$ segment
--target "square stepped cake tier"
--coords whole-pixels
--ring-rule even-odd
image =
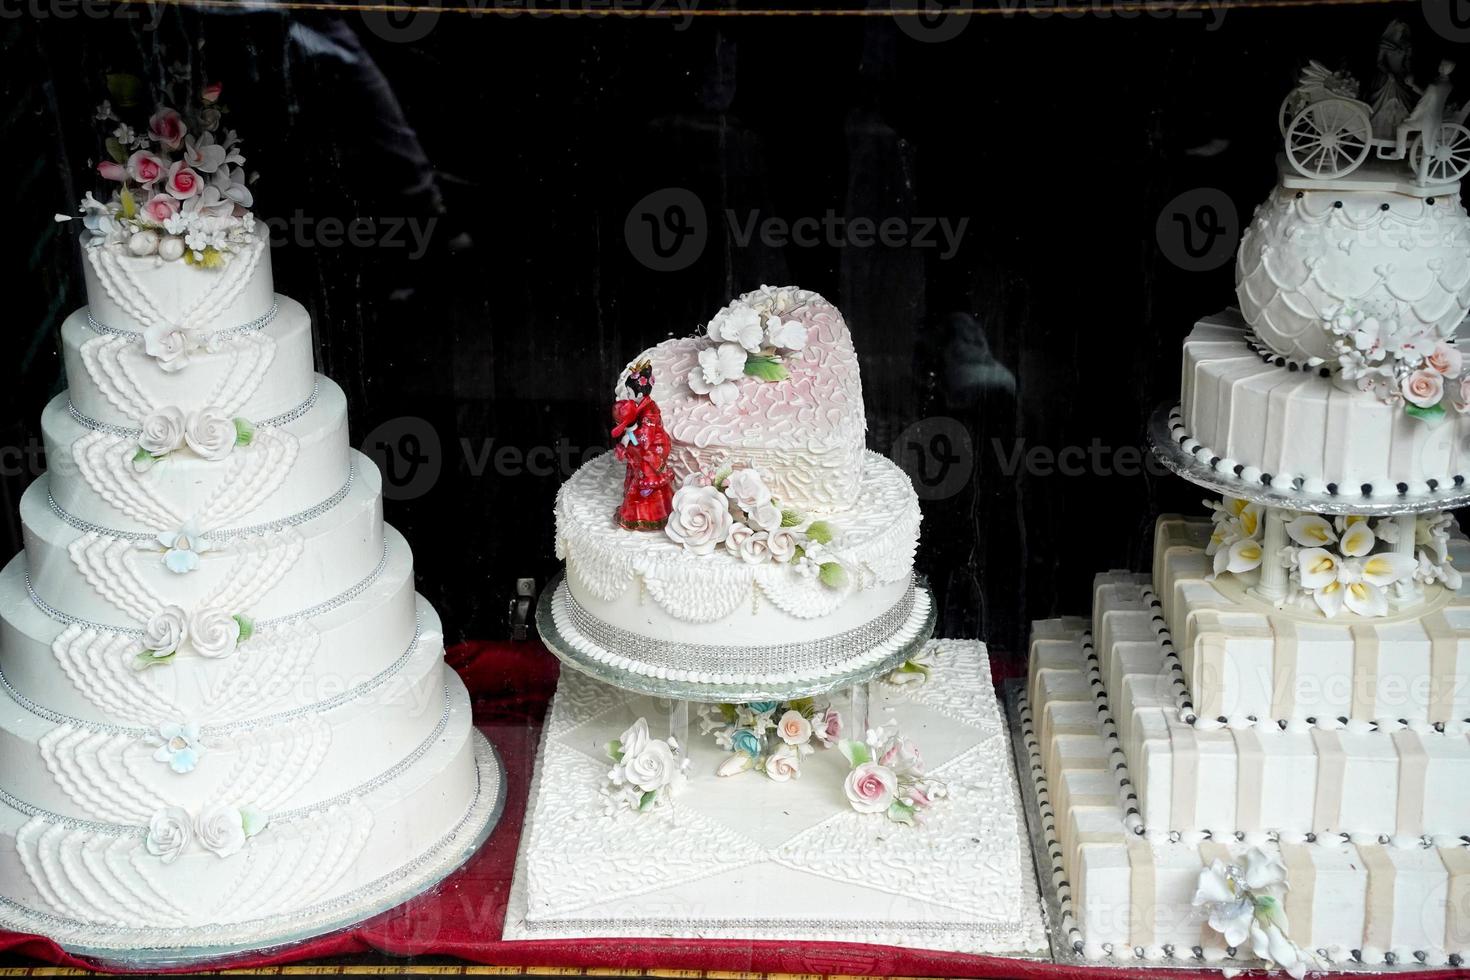
[[[1361,618],[1345,610],[1329,620],[1316,613],[1278,607],[1253,597],[1230,575],[1211,580],[1211,560],[1205,553],[1210,524],[1165,515],[1156,525],[1153,582],[1198,714],[1233,724],[1263,720],[1302,722],[1340,719],[1352,731],[1354,722],[1448,723],[1470,718],[1470,581],[1454,592],[1437,585],[1425,589],[1425,602],[1385,617]],[[1450,549],[1457,564],[1464,567],[1470,554],[1463,538],[1455,538]]]
[[[1035,624],[1027,687],[1020,708],[1049,866],[1041,869],[1059,899],[1066,939],[1084,958],[1141,961],[1191,960],[1218,963],[1237,959],[1193,904],[1201,873],[1216,860],[1238,865],[1255,848],[1285,866],[1287,890],[1284,905],[1290,939],[1323,961],[1336,964],[1459,966],[1470,947],[1470,847],[1458,836],[1419,837],[1290,830],[1269,823],[1301,824],[1297,813],[1312,814],[1317,797],[1331,792],[1296,733],[1275,726],[1205,733],[1184,723],[1189,695],[1170,656],[1159,607],[1141,577],[1117,574],[1099,577],[1096,617],[1098,648],[1085,620],[1055,620]],[[1405,730],[1385,735],[1395,751],[1407,745],[1398,777],[1415,789],[1425,802],[1423,819],[1464,820],[1467,809],[1457,792],[1404,776],[1403,769],[1419,766],[1419,779],[1427,774],[1419,748],[1439,738],[1450,768],[1464,766],[1463,736]],[[1335,761],[1359,769],[1369,784],[1376,776],[1359,743],[1340,744]],[[1398,817],[1401,786],[1389,779],[1353,790],[1355,796],[1386,795]],[[1352,799],[1338,811],[1371,820],[1380,804]],[[1418,735],[1417,746],[1398,736]]]

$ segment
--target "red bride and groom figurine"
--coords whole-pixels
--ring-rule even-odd
[[[671,512],[673,493],[673,474],[669,464],[671,441],[663,426],[660,411],[651,396],[654,383],[651,365],[648,361],[640,361],[630,367],[623,383],[629,397],[617,399],[613,407],[614,427],[610,432],[618,442],[614,450],[615,456],[627,465],[624,486],[624,497],[615,517],[620,527],[631,530],[658,530],[663,528]]]

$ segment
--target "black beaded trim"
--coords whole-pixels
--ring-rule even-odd
[[[1311,365],[1306,362],[1290,359],[1278,354],[1267,346],[1253,333],[1246,333],[1245,342],[1251,351],[1261,358],[1265,363],[1284,368],[1291,372],[1315,373],[1322,378],[1331,378],[1332,370],[1324,365]]]

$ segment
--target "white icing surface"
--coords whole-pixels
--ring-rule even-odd
[[[122,245],[84,247],[82,264],[89,309],[100,323],[115,330],[141,332],[152,326],[171,326],[207,332],[237,327],[268,312],[274,299],[268,239],[262,236],[218,270],[195,268],[181,261],[166,261],[155,256],[135,257]]]
[[[1206,462],[1217,456],[1222,473],[1241,465],[1247,475],[1271,474],[1273,487],[1290,488],[1295,478],[1302,478],[1306,490],[1323,494],[1334,483],[1342,494],[1360,495],[1364,484],[1372,486],[1372,497],[1396,496],[1401,482],[1411,495],[1428,492],[1428,480],[1445,489],[1470,466],[1470,417],[1451,412],[1443,424],[1433,427],[1406,414],[1402,407],[1379,401],[1372,393],[1346,389],[1312,371],[1295,371],[1266,362],[1247,345],[1247,329],[1238,314],[1230,311],[1200,321],[1185,342],[1181,406],[1185,432],[1201,447],[1193,451]]]
[[[1448,339],[1470,310],[1470,220],[1456,193],[1432,200],[1380,190],[1291,190],[1279,186],[1256,211],[1237,252],[1236,293],[1246,322],[1277,354],[1298,359],[1313,357],[1334,361],[1330,336],[1321,322],[1348,304],[1382,318],[1395,318],[1403,327],[1420,326]]]
[[[806,757],[800,779],[781,785],[752,773],[726,779],[713,775],[722,753],[708,737],[693,740],[690,784],[670,812],[603,817],[598,793],[608,770],[602,747],[638,716],[659,717],[656,705],[566,670],[547,719],[505,927],[505,939],[611,936],[868,942],[982,953],[1035,951],[1045,947],[1034,876],[1026,851],[1005,727],[999,715],[982,644],[942,639],[930,645],[942,652],[929,684],[901,689],[876,683],[872,688],[874,722],[891,716],[920,744],[929,772],[947,784],[952,798],[933,806],[924,825],[912,829],[850,811],[840,790],[847,763],[831,749]]]
[[[711,343],[703,336],[666,341],[638,356],[651,362],[655,381],[654,396],[673,444],[671,462],[677,477],[739,461],[756,467],[779,500],[790,506],[824,512],[850,507],[860,494],[866,426],[858,364],[850,333],[839,311],[814,293],[797,318],[808,327],[806,348],[781,355],[791,377],[773,384],[746,377],[738,381],[739,398],[724,406],[691,391],[686,379],[697,364],[697,353]]]
[[[249,418],[267,418],[292,409],[309,397],[314,380],[311,323],[306,310],[296,301],[276,295],[277,315],[261,329],[216,338],[213,349],[193,353],[186,368],[169,374],[144,352],[142,339],[98,333],[87,324],[87,310],[75,311],[61,326],[62,349],[70,399],[82,414],[106,423],[135,428],[143,414],[134,403],[134,392],[141,392],[158,407],[173,406],[187,413],[205,407],[221,407],[221,401],[231,401],[230,412]],[[228,393],[249,386],[248,398],[232,398]]]

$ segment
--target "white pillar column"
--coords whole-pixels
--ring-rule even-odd
[[[1255,597],[1274,604],[1287,596],[1288,570],[1281,564],[1280,556],[1287,543],[1284,513],[1280,508],[1264,507],[1264,528],[1262,542],[1262,561],[1258,583],[1249,593]]]

